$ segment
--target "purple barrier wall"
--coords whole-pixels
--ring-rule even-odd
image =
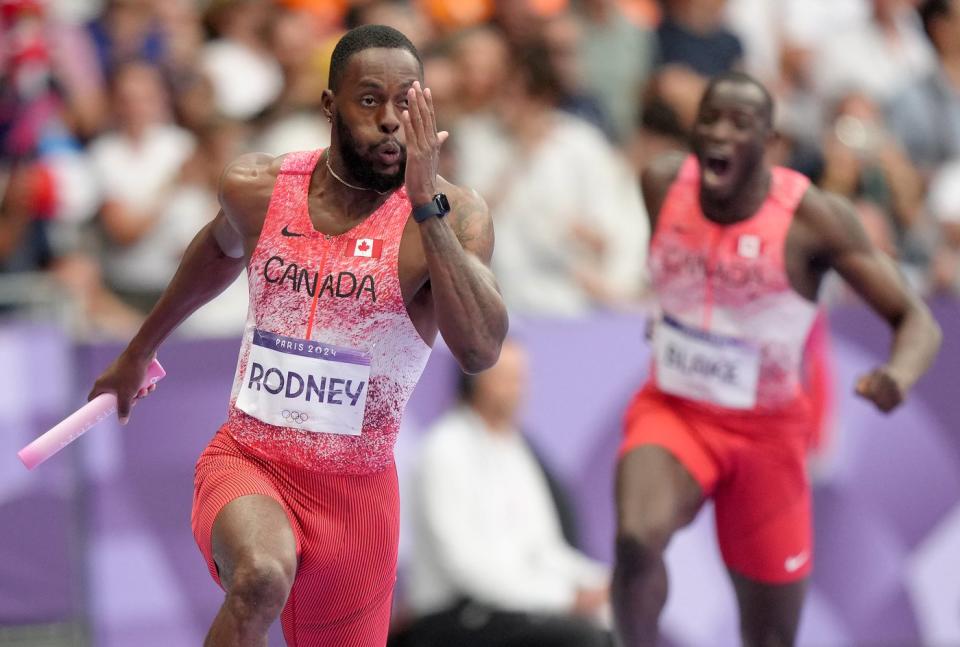
[[[75,620],[80,618],[82,611],[80,543],[82,519],[76,514],[76,462],[69,458],[44,465],[43,472],[29,473],[16,457],[16,452],[34,437],[38,431],[55,423],[65,409],[73,391],[72,349],[66,339],[54,328],[17,325],[0,329],[0,476],[0,626],[20,624]]]
[[[862,310],[841,311],[833,316],[839,415],[835,444],[813,468],[816,486],[817,563],[801,632],[801,644],[821,646],[860,644],[960,644],[960,438],[955,423],[960,406],[951,380],[960,361],[960,305],[947,303],[935,309],[947,332],[944,352],[930,376],[919,385],[910,402],[893,417],[883,417],[850,395],[855,375],[871,367],[890,339],[883,326]],[[107,422],[32,475],[20,468],[20,479],[36,490],[74,462],[83,465],[86,499],[88,606],[96,646],[198,645],[221,599],[192,540],[189,521],[194,461],[223,418],[238,344],[230,341],[168,343],[160,355],[170,375],[155,394],[138,406],[128,428]],[[646,371],[647,353],[640,320],[633,316],[606,316],[579,322],[525,322],[519,334],[532,354],[532,391],[524,419],[531,438],[572,493],[580,519],[585,550],[609,561],[613,526],[611,478],[623,407]],[[675,644],[702,645],[737,644],[735,606],[715,545],[709,506],[691,527],[681,533],[670,549],[671,592],[663,629]],[[444,410],[452,394],[452,359],[441,349],[435,353],[409,407],[397,454],[401,471],[410,464],[419,434]],[[17,532],[0,534],[0,621],[19,619],[5,613],[7,572],[25,557],[8,558],[14,548],[50,535],[45,523],[63,530],[69,512],[52,510],[41,517],[24,517]],[[30,570],[21,574],[22,586],[66,591],[71,562],[54,546],[38,552],[62,555],[41,579]],[[118,349],[98,347],[78,350],[78,393],[82,392]],[[27,611],[43,608],[36,596],[19,598]],[[277,631],[271,644],[283,644]],[[76,610],[64,604],[59,613]]]

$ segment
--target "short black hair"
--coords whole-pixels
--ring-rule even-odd
[[[763,107],[766,113],[767,121],[767,125],[772,127],[774,115],[774,100],[768,89],[758,80],[754,77],[746,73],[738,71],[730,71],[712,78],[709,82],[703,94],[702,102],[704,102],[709,98],[716,87],[724,83],[742,84],[753,85],[761,91],[763,98]]]
[[[372,48],[395,48],[407,50],[415,57],[419,65],[421,77],[423,73],[423,62],[416,48],[408,38],[399,31],[391,27],[383,25],[365,25],[349,30],[337,43],[331,57],[328,85],[331,90],[337,92],[342,77],[351,56],[361,51]]]
[[[932,33],[934,21],[950,14],[952,4],[952,0],[926,0],[919,5],[918,12],[924,29],[929,39],[933,42],[933,35]]]

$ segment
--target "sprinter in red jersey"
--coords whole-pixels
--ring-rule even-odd
[[[851,204],[815,189],[803,175],[765,163],[765,147],[772,134],[772,99],[764,87],[749,76],[731,73],[714,80],[705,92],[692,134],[693,155],[659,158],[644,172],[643,187],[653,233],[648,265],[659,308],[653,331],[653,375],[628,408],[617,476],[618,525],[613,593],[617,628],[625,647],[656,645],[658,619],[668,591],[663,553],[672,535],[694,518],[706,498],[714,499],[719,544],[738,598],[745,645],[793,645],[813,555],[809,486],[803,462],[816,421],[801,379],[804,346],[816,313],[816,298],[825,273],[835,269],[894,330],[894,342],[889,360],[859,380],[856,391],[886,413],[896,407],[932,362],[940,343],[940,330],[921,301],[908,291],[891,261],[871,246]]]
[[[447,133],[437,133],[430,91],[422,88],[423,68],[415,47],[400,32],[384,26],[364,26],[348,32],[335,47],[322,108],[333,125],[330,148],[274,157],[245,155],[226,168],[220,187],[221,211],[192,243],[169,287],[134,339],[96,383],[91,393],[116,392],[120,418],[127,417],[148,363],[165,337],[197,308],[220,292],[245,268],[249,278],[250,306],[227,418],[197,462],[192,527],[213,577],[227,593],[206,639],[208,646],[265,646],[268,627],[280,616],[290,647],[379,647],[386,643],[396,566],[399,512],[393,448],[404,408],[419,378],[438,330],[465,372],[479,372],[495,363],[507,328],[506,311],[489,266],[494,231],[485,205],[476,193],[452,185],[437,176],[438,154]]]

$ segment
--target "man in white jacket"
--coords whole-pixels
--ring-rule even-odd
[[[608,609],[608,569],[572,548],[564,539],[558,511],[542,466],[517,428],[517,416],[527,383],[527,358],[520,344],[507,340],[497,365],[480,375],[463,377],[461,387],[462,404],[442,418],[425,436],[415,471],[412,496],[414,537],[409,574],[409,602],[420,618],[404,645],[427,647],[446,645],[496,647],[518,645],[597,647],[611,644],[609,634],[598,624]]]

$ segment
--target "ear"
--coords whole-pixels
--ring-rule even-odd
[[[791,138],[780,131],[775,129],[771,129],[765,138],[764,157],[767,162],[772,165],[785,165],[788,161],[789,154],[791,149]]]
[[[787,143],[787,139],[780,130],[770,125],[765,136],[765,146],[770,147],[780,145]]]
[[[322,94],[321,99],[321,108],[324,115],[328,122],[332,122],[333,117],[335,113],[335,96],[332,90],[328,89],[325,89]]]

